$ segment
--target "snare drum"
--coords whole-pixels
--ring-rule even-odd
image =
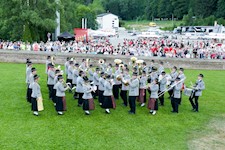
[[[184,91],[184,95],[189,96],[191,96],[193,89],[189,88],[185,88]]]

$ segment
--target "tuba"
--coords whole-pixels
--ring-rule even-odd
[[[137,60],[137,58],[135,57],[131,57],[131,62],[133,67],[134,66]]]
[[[122,60],[120,59],[116,59],[115,58],[114,63],[119,64],[123,63],[122,62]]]

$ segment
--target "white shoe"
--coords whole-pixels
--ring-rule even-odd
[[[59,111],[58,110],[58,115],[63,115],[63,112]]]
[[[56,103],[54,103],[54,106],[56,106]]]
[[[152,115],[155,115],[156,113],[156,111],[153,111]]]
[[[109,109],[105,109],[106,113],[110,114],[110,110]]]
[[[32,113],[36,116],[38,116],[38,112],[36,111],[35,111]]]
[[[145,105],[145,103],[143,103],[142,102],[141,107],[144,107]]]
[[[90,112],[89,111],[85,111],[86,116],[87,115],[90,115]]]
[[[99,103],[100,106],[102,106],[102,103]]]

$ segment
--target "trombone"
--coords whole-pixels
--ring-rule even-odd
[[[163,91],[162,90],[159,94],[158,92],[158,97],[160,97],[166,92],[170,90],[177,85],[185,81],[186,79],[186,77],[181,80],[173,84]]]

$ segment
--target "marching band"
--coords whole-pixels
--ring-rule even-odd
[[[83,59],[81,63],[76,62],[74,58],[67,58],[64,65],[65,67],[66,82],[64,81],[63,72],[59,65],[56,69],[54,62],[55,58],[48,55],[46,63],[47,83],[49,94],[49,100],[52,100],[58,115],[63,115],[66,108],[66,91],[73,94],[74,99],[78,99],[78,106],[83,108],[85,114],[90,116],[90,110],[94,110],[96,101],[93,99],[98,99],[98,104],[105,109],[105,113],[110,114],[110,108],[116,109],[116,102],[121,97],[124,107],[130,106],[129,114],[136,114],[136,100],[142,108],[147,104],[150,114],[155,115],[158,109],[158,105],[163,106],[165,105],[164,98],[164,94],[168,92],[172,108],[172,113],[179,113],[178,109],[181,104],[182,92],[189,97],[189,100],[192,106],[193,111],[198,112],[199,108],[198,100],[205,88],[205,85],[203,79],[203,74],[199,74],[196,84],[187,89],[184,83],[186,78],[183,68],[179,68],[179,72],[176,66],[170,67],[169,65],[170,73],[165,73],[164,64],[161,60],[160,64],[156,64],[153,59],[149,65],[142,60],[138,60],[136,57],[132,57],[129,65],[125,64],[119,59],[114,59],[115,67],[114,69],[112,64],[107,64],[105,59],[100,59],[98,62],[99,66],[93,67],[90,59]],[[26,69],[27,97],[27,101],[32,104],[32,110],[34,115],[39,116],[38,111],[44,110],[43,109],[42,97],[40,87],[38,83],[39,77],[34,67],[32,67],[32,62],[27,58]],[[133,71],[131,76],[129,71]],[[149,92],[149,97],[146,96]]]

